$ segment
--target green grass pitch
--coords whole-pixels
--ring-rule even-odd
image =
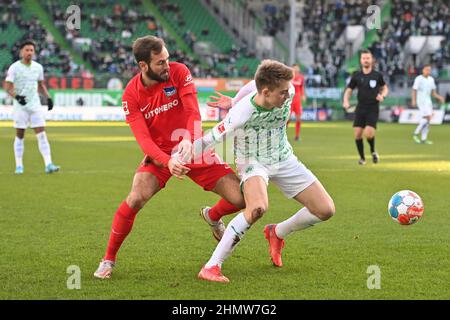
[[[352,128],[349,122],[332,123],[305,123],[302,128],[302,141],[293,143],[293,129],[289,129],[289,136],[297,155],[318,177],[334,199],[337,213],[331,220],[287,237],[282,269],[271,266],[263,233],[264,224],[283,221],[301,208],[295,201],[286,199],[274,186],[269,186],[270,208],[263,218],[247,232],[243,240],[223,266],[223,272],[232,282],[227,285],[198,281],[196,275],[217,245],[198,213],[202,205],[215,203],[219,196],[205,192],[189,180],[179,181],[173,178],[164,190],[155,196],[138,215],[133,230],[119,253],[113,278],[106,282],[92,277],[105,248],[114,211],[129,192],[133,175],[142,155],[128,127],[109,124],[98,126],[51,126],[47,129],[55,163],[62,166],[61,173],[46,175],[33,132],[27,129],[24,158],[25,172],[22,176],[14,176],[13,136],[14,132],[9,123],[0,123],[0,271],[0,299],[450,299],[450,225],[448,219],[450,215],[450,126],[433,126],[429,135],[434,145],[417,145],[412,140],[412,125],[380,124],[376,140],[381,162],[375,166],[370,160],[365,167],[358,166]],[[391,195],[402,189],[410,189],[421,195],[425,205],[424,216],[416,225],[400,226],[388,216],[387,205]],[[67,267],[77,265],[81,271],[81,290],[67,289]],[[381,289],[368,290],[367,284],[369,265],[378,265],[381,271]]]

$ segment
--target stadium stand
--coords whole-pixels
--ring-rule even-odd
[[[150,0],[84,1],[79,4],[82,16],[81,30],[69,32],[66,28],[66,8],[73,3],[69,1],[39,0],[38,2],[69,46],[76,49],[82,58],[81,62],[54,41],[54,36],[32,10],[23,10],[24,2],[0,0],[0,72],[4,73],[6,69],[18,56],[18,44],[26,38],[32,38],[38,43],[38,60],[45,65],[47,75],[79,75],[86,71],[87,66],[91,66],[97,79],[105,75],[115,75],[126,81],[138,70],[131,54],[131,43],[136,37],[151,34],[163,37],[166,41],[173,60],[186,63],[195,77],[252,77],[260,58],[265,56],[257,53],[257,48],[247,46],[240,36],[240,31],[233,27],[233,19],[221,19],[204,4],[212,0],[172,0],[162,1]],[[387,80],[391,83],[399,82],[417,73],[418,64],[414,59],[405,60],[405,45],[410,35],[444,35],[440,48],[428,58],[435,64],[435,75],[448,75],[450,60],[450,12],[448,0],[420,0],[416,1],[378,0],[376,4],[390,3],[392,7],[384,24],[368,47],[372,50],[377,60],[378,68],[387,75]],[[348,54],[336,41],[349,25],[363,25],[367,16],[366,9],[374,1],[364,0],[343,1],[339,0],[298,0],[299,35],[297,45],[311,53],[311,62],[303,65],[308,87],[332,87],[343,85],[339,81],[348,76]],[[285,40],[289,31],[288,24],[289,8],[286,1],[264,0],[248,0],[241,3],[242,7],[262,22],[266,34],[280,40]],[[158,19],[165,19],[170,25],[170,29]],[[146,3],[151,3],[157,12],[150,10]],[[411,12],[419,12],[415,17]],[[180,46],[180,39],[185,46]]]
[[[62,34],[66,35],[66,41],[79,50],[84,60],[94,66],[96,73],[120,74],[125,78],[130,78],[137,70],[131,51],[131,45],[134,38],[149,34],[161,36],[159,23],[149,14],[145,12],[140,1],[116,1],[112,4],[106,2],[86,1],[79,4],[81,13],[81,27],[79,31],[75,30],[71,31],[66,30],[66,18],[65,8],[71,5],[71,1],[65,0],[61,1],[46,1],[42,3],[50,14],[55,25]]]
[[[246,69],[249,63],[255,64],[255,59],[239,58],[240,53],[231,45],[233,41],[224,31],[219,29],[212,18],[198,24],[199,18],[193,14],[201,11],[204,18],[209,16],[207,11],[202,11],[201,5],[195,1],[189,3],[189,7],[182,3],[154,1],[164,17],[169,19],[186,44],[193,50],[194,41],[200,43],[206,39],[214,39],[214,44],[218,45],[219,50],[212,52],[204,58],[203,63],[195,56],[188,54],[177,47],[174,39],[161,25],[159,21],[150,13],[140,0],[126,0],[114,1],[114,5],[104,5],[108,2],[87,1],[80,4],[82,16],[82,23],[80,31],[67,32],[65,26],[66,15],[64,10],[72,3],[67,0],[61,1],[41,1],[41,3],[51,15],[52,20],[62,34],[67,34],[66,40],[74,46],[76,42],[80,43],[78,49],[82,55],[84,60],[94,66],[97,73],[119,74],[126,79],[136,72],[136,65],[130,52],[133,39],[140,36],[151,34],[162,37],[166,40],[173,60],[185,63],[192,71],[193,75],[198,77],[225,76],[240,76],[249,75]],[[183,31],[186,24],[193,30]],[[182,12],[178,10],[179,6],[185,6]],[[87,41],[81,42],[76,38],[88,39]],[[207,36],[210,29],[212,36]],[[191,12],[190,7],[197,8]]]
[[[429,0],[412,1],[394,0],[389,2],[392,7],[387,20],[381,29],[377,30],[375,40],[369,47],[377,60],[377,68],[387,75],[388,82],[394,85],[400,80],[407,79],[417,75],[419,64],[414,58],[405,60],[405,45],[410,36],[419,35],[441,35],[445,36],[440,48],[429,57],[435,68],[434,72],[435,76],[441,76],[447,73],[446,68],[450,63],[450,15],[449,2],[444,0],[433,1]],[[367,6],[375,4],[381,6],[388,2],[382,1],[354,0],[355,1],[328,0],[316,1],[310,0],[297,1],[301,25],[298,42],[299,47],[306,44],[313,55],[313,63],[306,65],[306,72],[308,86],[321,86],[326,87],[338,85],[339,75],[348,76],[346,61],[350,58],[345,54],[344,48],[335,44],[348,25],[364,25],[367,14]],[[249,0],[246,5],[255,15],[264,17],[266,32],[273,36],[287,39],[289,8],[286,3],[270,0],[259,1]],[[418,14],[413,17],[413,11]]]
[[[433,1],[427,0],[415,1],[393,0],[392,3],[391,19],[377,32],[378,38],[370,48],[378,62],[378,68],[383,72],[388,75],[388,80],[393,85],[402,80],[407,76],[410,81],[403,83],[406,85],[420,72],[418,63],[413,55],[409,61],[405,58],[405,45],[410,36],[440,35],[445,36],[441,43],[440,49],[430,56],[430,62],[432,62],[434,67],[433,73],[435,77],[445,74],[445,65],[450,65],[450,5],[448,1],[441,0]],[[413,11],[418,14],[415,17]]]
[[[297,17],[299,18],[297,47],[304,47],[313,57],[311,63],[303,63],[306,61],[300,61],[305,67],[307,85],[314,87],[333,87],[338,85],[339,74],[343,74],[343,68],[345,64],[346,55],[343,47],[336,44],[336,40],[340,37],[347,26],[362,24],[365,18],[367,7],[373,4],[379,4],[381,1],[357,0],[353,1],[327,0],[318,1],[310,0],[297,1]],[[264,17],[265,30],[269,35],[283,39],[284,43],[288,46],[289,36],[289,21],[290,9],[286,1],[262,0],[248,0],[245,7],[256,17]]]
[[[25,29],[20,26],[24,23],[21,18],[21,8],[19,4],[15,1],[0,0],[0,66],[0,70],[4,71],[13,60],[13,54],[11,54],[11,49],[14,45],[16,41],[22,38],[25,33]]]
[[[193,50],[196,51],[194,44],[200,47],[203,45],[207,47],[204,58],[208,65],[220,75],[227,77],[235,77],[239,76],[252,77],[259,62],[252,53],[246,51],[246,48],[241,48],[237,46],[233,39],[221,26],[207,10],[198,0],[187,1],[179,0],[170,0],[163,2],[155,1],[161,13],[168,19],[174,22],[174,28],[178,33],[183,35],[183,39],[188,43]]]
[[[45,66],[46,75],[55,75],[70,74],[78,67],[72,60],[69,53],[61,48],[54,40],[51,34],[47,32],[40,22],[33,13],[28,10],[23,10],[22,6],[16,1],[6,1],[2,0],[0,3],[0,40],[0,69],[3,75],[11,63],[19,59],[19,47],[21,42],[28,39],[33,39],[36,45],[37,54],[39,62]]]

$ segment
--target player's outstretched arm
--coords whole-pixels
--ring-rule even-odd
[[[252,80],[246,84],[241,88],[233,99],[233,103],[232,101],[233,106],[235,105],[246,96],[250,93],[256,90],[256,84],[254,80]]]
[[[216,145],[224,140],[227,134],[230,134],[243,127],[246,122],[251,116],[253,112],[253,108],[250,103],[240,103],[235,107],[231,108],[224,120],[219,123],[209,131],[201,138],[194,141],[193,146],[193,155],[194,159],[200,158],[202,154],[211,149]]]
[[[250,93],[256,90],[256,84],[254,80],[252,80],[242,87],[238,92],[234,98],[229,97],[218,92],[216,92],[216,96],[211,96],[208,98],[215,101],[207,101],[207,106],[214,107],[225,110],[228,110],[238,103],[241,99]]]
[[[207,104],[208,106],[221,109],[224,110],[229,110],[232,106],[232,98],[228,96],[224,95],[219,92],[215,92],[215,95],[209,96],[209,99],[214,101],[208,101]]]

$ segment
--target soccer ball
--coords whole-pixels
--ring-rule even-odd
[[[391,198],[389,202],[388,208],[388,212],[392,219],[399,223],[403,225],[409,225],[413,224],[419,220],[423,213],[424,209],[422,200],[419,195],[412,191],[408,190],[403,190],[394,194]]]

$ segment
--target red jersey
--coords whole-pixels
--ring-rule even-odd
[[[130,126],[142,150],[151,158],[167,166],[171,152],[188,131],[192,142],[194,138],[194,122],[201,120],[194,82],[190,72],[184,64],[173,62],[169,62],[169,81],[158,83],[146,88],[141,81],[141,72],[133,77],[126,86],[122,99],[122,104],[126,117],[126,121]]]
[[[304,95],[304,77],[301,73],[294,76],[294,77],[291,81],[295,89],[295,94],[292,103],[292,105],[300,105],[301,107],[301,99]]]

